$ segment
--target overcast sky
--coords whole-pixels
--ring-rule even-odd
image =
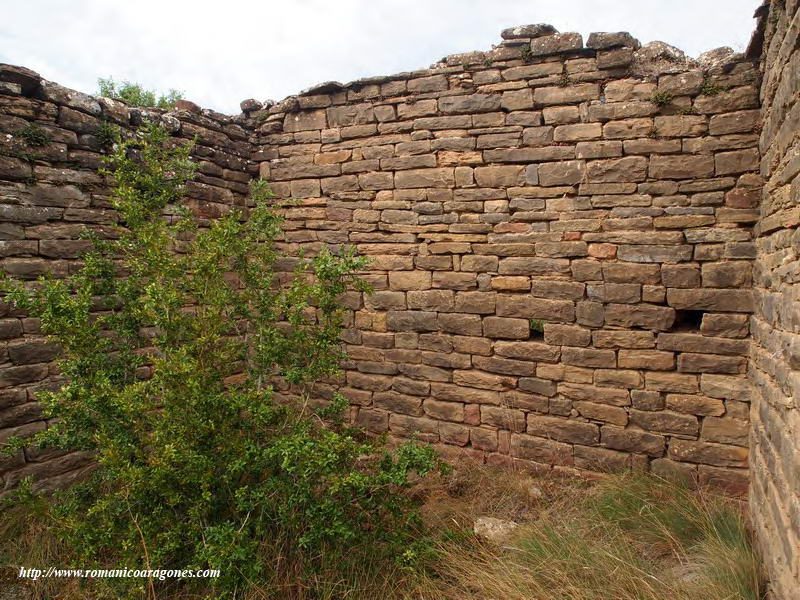
[[[325,80],[346,82],[363,77],[424,68],[448,54],[487,49],[499,42],[501,28],[530,23],[548,22],[561,31],[582,32],[628,30],[643,43],[658,39],[679,47],[691,56],[726,44],[742,52],[754,27],[753,13],[762,0],[186,0],[0,0],[0,62],[27,66],[51,81],[94,94],[98,76],[134,81],[159,90],[178,88],[193,102],[228,113],[239,113],[238,103],[245,98],[278,100]]]

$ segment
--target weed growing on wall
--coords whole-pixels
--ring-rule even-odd
[[[167,109],[173,108],[176,102],[183,99],[183,93],[171,88],[166,94],[157,95],[154,91],[146,89],[139,84],[127,81],[117,82],[112,78],[99,78],[98,83],[98,90],[97,95],[120,100],[133,107],[153,107]]]
[[[341,396],[320,410],[310,404],[312,382],[335,374],[343,357],[338,340],[344,314],[340,297],[346,290],[366,288],[354,274],[366,264],[349,249],[300,260],[289,282],[279,281],[275,263],[282,258],[275,241],[282,227],[265,182],[253,184],[250,215],[234,210],[202,229],[179,201],[195,169],[188,145],[174,147],[165,131],[149,125],[132,138],[116,143],[106,165],[115,183],[114,205],[124,225],[115,241],[95,239],[80,271],[66,279],[43,278],[34,288],[5,280],[8,301],[41,321],[42,329],[64,347],[58,366],[68,382],[59,390],[38,395],[52,426],[32,438],[35,446],[88,451],[96,456],[97,468],[89,478],[56,495],[49,512],[50,527],[73,548],[75,565],[138,568],[221,569],[215,597],[234,596],[273,567],[260,560],[278,540],[294,554],[300,580],[328,552],[346,553],[352,545],[393,548],[408,561],[415,560],[411,537],[418,520],[404,491],[412,472],[424,474],[440,466],[430,449],[407,443],[393,452],[382,451],[342,423],[347,403]],[[293,396],[278,398],[271,383],[277,379],[292,387]],[[15,440],[11,449],[27,445],[31,440]],[[138,583],[140,591],[158,582]]]

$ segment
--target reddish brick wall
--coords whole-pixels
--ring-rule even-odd
[[[594,34],[585,48],[579,35],[520,28],[504,32],[505,42],[492,51],[450,56],[428,70],[341,84],[328,83],[251,115],[260,122],[255,140],[261,172],[280,196],[295,198],[297,205],[287,209],[286,247],[291,250],[349,243],[373,260],[367,277],[376,288],[373,296],[353,299],[354,314],[345,338],[350,356],[343,390],[354,405],[354,420],[374,432],[418,437],[499,465],[516,462],[538,470],[642,467],[743,490],[747,487],[749,388],[746,376],[751,298],[752,226],[762,183],[758,173],[758,66],[740,56],[715,51],[702,64],[688,60],[677,50],[659,43],[642,48],[627,34]]]

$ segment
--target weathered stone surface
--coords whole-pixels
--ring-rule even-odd
[[[627,32],[596,32],[590,34],[586,44],[587,48],[595,49],[599,50],[620,47],[627,47],[637,49],[641,46],[638,40],[634,38]]]
[[[534,38],[548,36],[557,33],[557,31],[552,25],[540,23],[540,24],[521,25],[519,26],[503,29],[501,33],[501,37],[506,40],[525,38]]]
[[[534,56],[544,56],[568,52],[583,49],[583,39],[581,35],[577,33],[555,33],[550,35],[537,37],[531,41],[531,54]]]
[[[104,119],[126,128],[149,119],[164,121],[177,139],[198,138],[199,174],[187,200],[207,220],[235,206],[248,210],[247,185],[257,172],[271,182],[285,218],[278,248],[292,257],[352,245],[371,260],[360,275],[376,289],[372,295],[345,293],[343,392],[352,404],[351,421],[374,433],[418,437],[493,464],[606,470],[645,466],[740,490],[748,466],[739,460],[752,401],[760,401],[752,433],[762,458],[755,466],[763,490],[784,489],[769,473],[796,444],[787,440],[785,422],[792,423],[796,359],[795,231],[797,227],[794,116],[792,77],[765,77],[762,96],[771,107],[762,121],[758,104],[758,73],[750,61],[724,53],[702,66],[662,42],[642,47],[626,32],[593,34],[584,49],[578,34],[554,35],[552,27],[541,25],[507,29],[504,43],[490,51],[449,56],[428,70],[343,84],[328,82],[279,103],[244,101],[241,115],[229,118],[188,103],[165,115],[71,92],[29,73],[0,70],[0,131],[12,137],[0,154],[0,254],[3,270],[20,279],[34,279],[49,269],[61,276],[73,271],[86,244],[79,236],[84,222],[107,236],[115,219],[106,182],[92,172],[102,159],[95,133]],[[1,304],[0,335],[5,341],[0,410],[13,410],[16,420],[36,419],[32,391],[49,383],[56,348],[40,340],[37,322]],[[26,147],[16,132],[35,120],[53,137],[47,146]],[[766,64],[791,75],[790,42],[773,44]],[[280,260],[281,282],[298,261],[289,257]],[[765,506],[784,506],[773,498],[759,498]],[[319,393],[329,399],[333,385],[323,384]],[[704,445],[681,449],[680,440]]]
[[[701,289],[668,289],[667,294],[667,304],[677,309],[706,310],[729,312],[753,312],[753,307],[752,293],[748,290],[737,289],[733,290]]]
[[[503,543],[511,537],[518,526],[517,522],[504,520],[493,517],[480,517],[475,520],[473,528],[475,535],[497,544]]]
[[[670,329],[675,319],[675,311],[670,308],[644,304],[640,305],[610,304],[605,307],[605,321],[607,325],[626,327],[639,327],[656,330],[666,331]]]

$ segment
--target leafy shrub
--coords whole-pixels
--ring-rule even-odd
[[[236,209],[202,229],[179,202],[195,169],[188,145],[173,147],[165,130],[147,125],[135,138],[117,142],[106,166],[116,185],[114,203],[125,226],[116,240],[95,239],[80,271],[64,280],[44,278],[32,289],[6,279],[10,301],[41,320],[42,328],[64,347],[59,366],[68,382],[59,390],[38,395],[47,416],[57,422],[33,438],[36,445],[91,452],[99,464],[90,478],[55,496],[51,526],[74,548],[76,561],[87,568],[112,561],[117,568],[214,568],[223,571],[215,583],[219,594],[234,595],[263,572],[262,549],[278,540],[288,541],[310,571],[326,547],[338,552],[358,543],[405,549],[418,520],[404,491],[412,472],[424,474],[439,466],[431,449],[407,443],[393,452],[381,451],[344,425],[340,416],[348,404],[340,397],[318,410],[310,400],[313,381],[336,374],[342,356],[338,339],[343,318],[340,295],[350,288],[365,289],[354,273],[366,263],[347,249],[336,255],[324,250],[311,260],[300,259],[289,282],[280,281],[275,264],[283,258],[275,242],[281,224],[264,181],[252,186],[253,207],[247,219]],[[277,394],[271,383],[277,377],[292,389],[295,395]]]
[[[156,92],[144,88],[139,84],[127,81],[117,82],[112,78],[99,78],[97,95],[120,100],[133,107],[155,107],[165,109],[171,109],[178,100],[184,99],[183,93],[171,88],[166,94],[156,95]]]

